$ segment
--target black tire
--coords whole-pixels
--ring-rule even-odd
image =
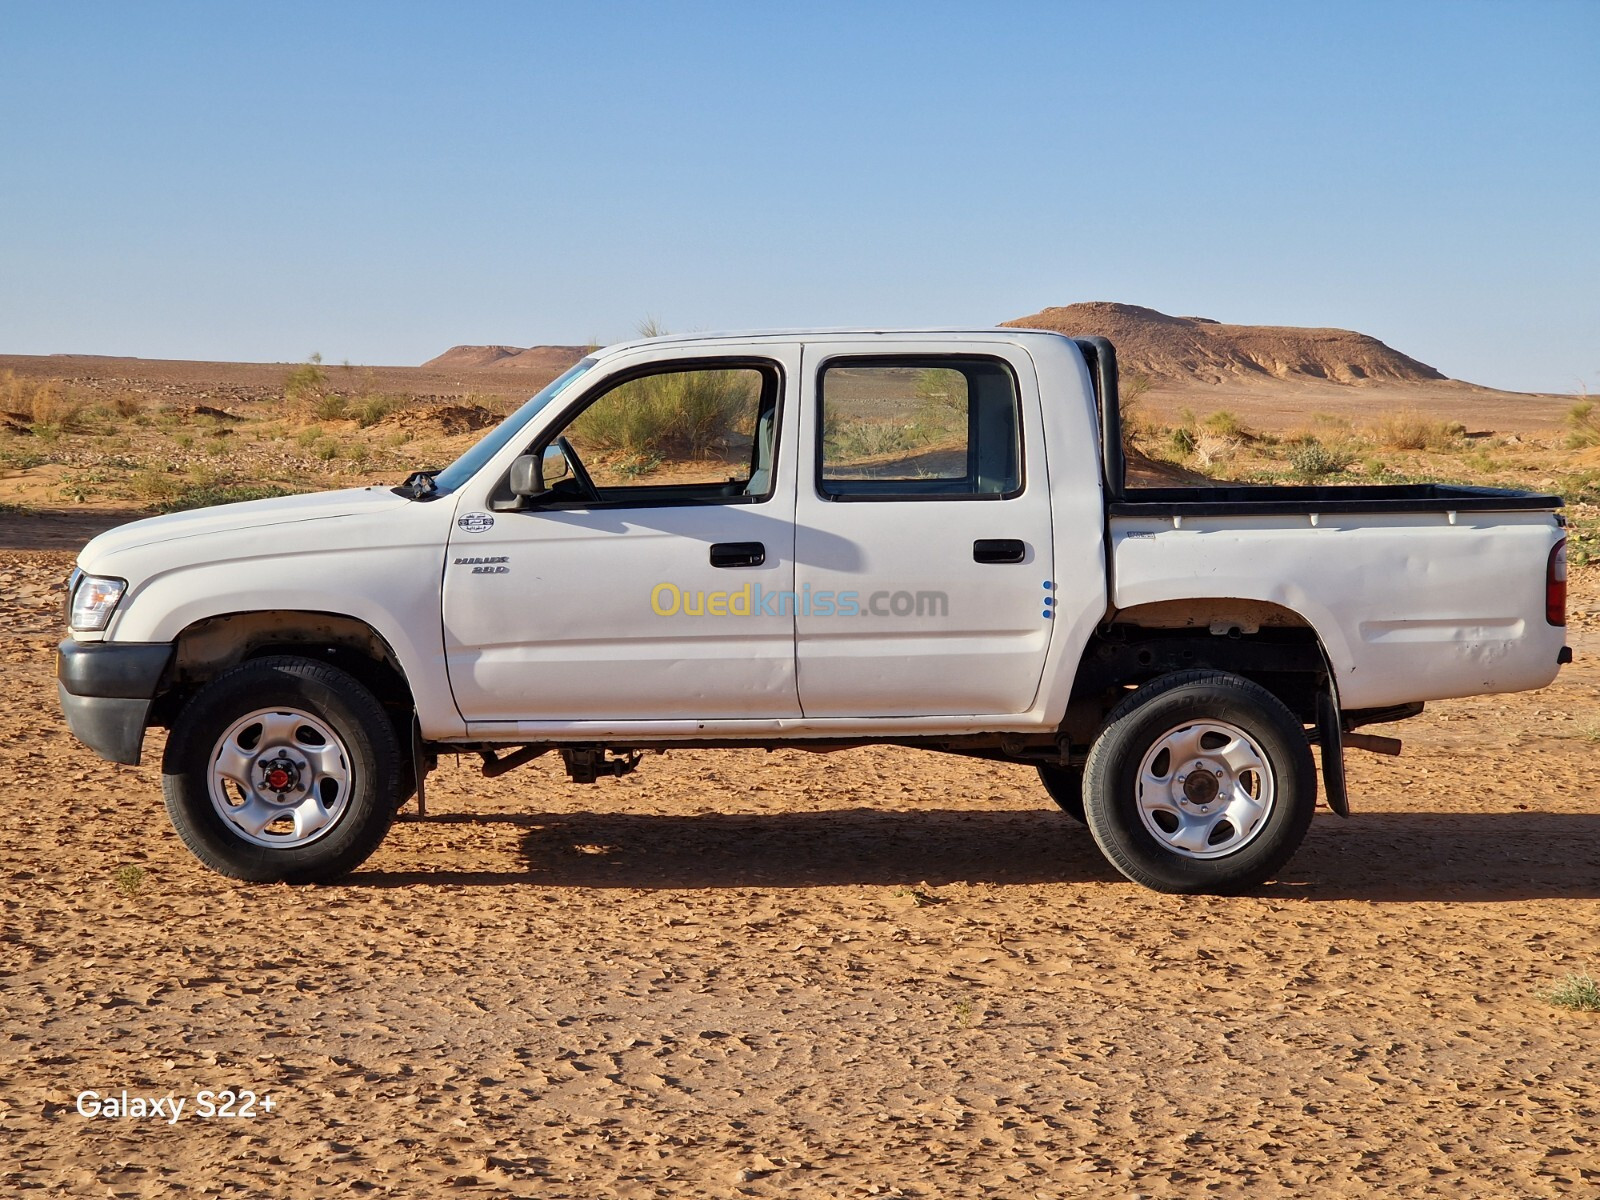
[[[1292,857],[1310,826],[1316,801],[1316,775],[1305,728],[1273,694],[1241,676],[1195,669],[1166,676],[1143,686],[1114,708],[1090,752],[1085,768],[1085,811],[1090,832],[1108,861],[1129,879],[1160,892],[1226,894],[1248,889],[1271,877]]]
[[[1083,792],[1084,769],[1080,766],[1063,766],[1040,764],[1037,769],[1041,782],[1050,797],[1071,819],[1084,824],[1086,820]]]
[[[299,657],[279,656],[249,661],[222,674],[194,695],[174,722],[163,759],[163,789],[169,816],[182,841],[202,862],[224,875],[252,882],[328,883],[350,872],[373,853],[386,835],[403,792],[402,756],[393,725],[376,698],[349,674],[328,665]]]

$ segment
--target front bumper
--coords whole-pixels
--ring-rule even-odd
[[[81,742],[110,762],[138,765],[149,710],[172,659],[175,647],[169,643],[81,643],[69,638],[59,644],[57,659],[58,696],[70,730]]]

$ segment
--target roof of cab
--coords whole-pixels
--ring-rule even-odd
[[[826,341],[918,340],[922,339],[986,341],[1066,337],[1058,332],[1007,327],[975,328],[969,327],[904,329],[849,327],[818,327],[708,332],[668,335],[616,343],[605,347],[599,353],[609,355],[642,347],[681,344],[732,344],[783,341]]]

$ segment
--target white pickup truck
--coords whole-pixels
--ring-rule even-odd
[[[183,842],[212,869],[246,880],[329,881],[368,858],[443,751],[478,751],[490,776],[554,750],[579,782],[632,771],[644,750],[787,746],[819,751],[886,743],[1026,764],[1127,878],[1171,892],[1234,891],[1266,880],[1289,860],[1313,819],[1318,745],[1326,803],[1345,815],[1344,746],[1396,751],[1399,743],[1351,731],[1419,713],[1425,700],[1543,687],[1566,661],[1564,528],[1553,496],[1452,486],[1126,488],[1113,347],[1103,339],[999,328],[972,332],[809,332],[661,338],[619,345],[582,359],[447,468],[384,486],[237,504],[138,521],[95,538],[79,556],[58,663],[59,695],[73,733],[107,760],[137,764],[147,726],[169,727],[163,764],[166,805]]]

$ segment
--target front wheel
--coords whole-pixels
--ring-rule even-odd
[[[1231,674],[1200,670],[1172,674],[1142,687],[1113,709],[1085,765],[1085,810],[1091,834],[1111,864],[1129,879],[1158,891],[1174,893],[1230,893],[1267,880],[1291,858],[1310,826],[1316,798],[1315,772],[1304,727],[1275,696],[1253,682]]]
[[[191,698],[174,723],[163,762],[163,789],[169,815],[184,844],[203,862],[226,876],[252,881],[323,882],[343,876],[369,857],[385,837],[401,798],[401,754],[391,721],[373,695],[346,672],[308,659],[284,656],[249,661],[219,676]]]

